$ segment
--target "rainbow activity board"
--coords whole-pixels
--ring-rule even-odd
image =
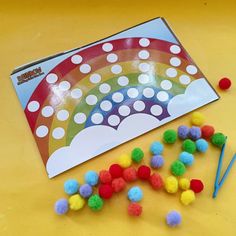
[[[39,149],[49,177],[53,177],[102,153],[202,106],[219,99],[219,97],[178,40],[163,18],[156,18],[91,44],[34,62],[16,69],[10,76]]]

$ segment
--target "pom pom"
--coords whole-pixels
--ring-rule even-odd
[[[118,159],[118,163],[121,167],[126,168],[131,166],[132,162],[131,156],[127,154],[122,154]]]
[[[191,153],[185,152],[181,152],[179,156],[179,161],[180,161],[187,166],[191,166],[192,165],[194,161],[194,157]]]
[[[128,214],[131,216],[140,216],[142,213],[142,206],[135,202],[131,202],[128,207]]]
[[[207,125],[205,125],[201,127],[202,137],[206,139],[212,138],[210,137],[213,135],[215,131],[213,126]]]
[[[128,192],[128,199],[133,202],[137,202],[141,201],[143,197],[143,193],[141,189],[137,186],[133,186],[135,187],[130,188]]]
[[[226,136],[224,134],[220,133],[215,133],[211,138],[212,145],[213,144],[216,146],[220,147],[224,144],[226,140]]]
[[[76,195],[72,195],[69,199],[68,202],[69,200],[69,206],[71,210],[75,210],[76,211],[81,209],[81,207],[82,209],[85,203],[85,200],[78,194],[74,194]]]
[[[93,186],[97,185],[99,178],[98,174],[94,171],[88,171],[87,173],[86,171],[85,178],[85,182],[90,185]]]
[[[188,137],[189,133],[189,128],[187,126],[181,125],[183,126],[179,126],[178,129],[178,136],[179,138],[184,140],[185,139]]]
[[[159,168],[163,166],[164,164],[164,158],[160,155],[156,155],[152,157],[150,163],[151,167],[154,168]]]
[[[180,200],[182,204],[187,205],[188,205],[195,201],[195,195],[193,191],[191,190],[185,190],[187,191],[183,191],[181,194],[181,196]]]
[[[180,213],[176,211],[172,211],[168,213],[166,217],[166,221],[167,225],[171,226],[172,227],[179,226],[177,225],[181,224],[182,218]]]
[[[114,178],[122,177],[123,172],[123,168],[118,164],[113,164],[109,167],[109,171],[113,179]]]
[[[154,173],[150,176],[149,181],[153,189],[157,190],[163,187],[164,185],[163,179],[162,179],[161,175],[157,173]]]
[[[128,168],[126,168],[123,172],[123,177],[125,181],[130,182],[135,181],[137,178],[137,173],[135,169],[136,168],[130,167]]]
[[[204,123],[205,119],[204,115],[202,113],[198,112],[193,112],[191,119],[191,122],[193,125],[200,126]]]
[[[195,142],[194,142],[191,140],[190,139],[186,139],[186,141],[185,139],[182,145],[183,152],[184,151],[188,152],[192,154],[196,151],[196,146]]]
[[[189,138],[193,139],[191,140],[196,140],[200,138],[201,138],[201,129],[199,127],[193,126],[189,129]]]
[[[177,132],[174,130],[166,130],[163,135],[163,139],[165,143],[172,144],[176,142],[177,138]]]
[[[137,173],[138,177],[142,180],[148,180],[150,176],[151,172],[150,167],[146,166],[147,165],[143,165],[139,167]]]
[[[98,194],[97,194],[90,196],[90,198],[88,200],[88,205],[90,209],[94,211],[98,211],[102,209],[103,205],[103,201]]]
[[[99,178],[100,182],[104,184],[109,183],[111,183],[112,179],[112,177],[109,171],[105,170],[101,170],[99,173]]]
[[[166,178],[165,183],[165,188],[168,193],[176,193],[178,190],[178,182],[177,178],[173,176],[170,176]]]
[[[204,189],[204,185],[201,180],[197,179],[192,179],[190,182],[190,189],[194,191],[195,193],[199,193]]]
[[[91,196],[93,191],[92,187],[88,184],[84,184],[80,186],[79,191],[80,194],[83,198],[87,198]]]
[[[66,214],[68,212],[68,208],[69,208],[67,199],[60,199],[57,201],[56,202],[54,206],[54,209],[56,214],[61,215]]]
[[[190,180],[186,178],[180,178],[179,183],[179,188],[182,190],[188,190],[190,187]]]
[[[137,163],[140,163],[142,160],[144,156],[144,151],[143,153],[142,149],[138,148],[134,148],[132,151],[131,156],[133,161]]]
[[[207,151],[208,147],[208,142],[204,139],[199,139],[196,141],[196,145],[197,151],[204,153]]]
[[[68,193],[66,194],[71,195],[77,193],[79,188],[79,184],[77,180],[73,179],[71,179],[67,180],[64,184],[64,189],[65,193]]]
[[[222,90],[226,90],[230,88],[231,86],[231,80],[225,77],[225,78],[220,79],[219,83],[218,84],[220,89]]]
[[[162,154],[162,153],[164,149],[163,144],[162,144],[159,142],[153,142],[150,147],[150,149],[151,153],[155,155],[159,155]]]
[[[112,185],[113,191],[117,193],[117,192],[121,192],[124,188],[125,190],[126,184],[125,180],[121,177],[119,178],[117,178],[112,181]]]
[[[171,173],[176,176],[180,176],[184,174],[186,170],[185,166],[184,165],[181,161],[175,160],[177,161],[174,161],[171,165]]]
[[[98,192],[100,197],[104,199],[107,199],[111,198],[113,194],[113,190],[110,184],[101,184],[98,188]]]

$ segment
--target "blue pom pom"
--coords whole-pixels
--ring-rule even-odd
[[[85,175],[85,182],[90,185],[93,186],[97,185],[99,177],[97,173],[94,171],[88,171]]]
[[[187,152],[181,152],[179,156],[179,160],[184,164],[187,166],[191,166],[193,164],[194,160],[194,156],[191,154]]]
[[[151,153],[155,155],[159,155],[162,154],[164,148],[162,143],[161,145],[161,143],[156,141],[157,142],[153,142],[150,147],[150,149]]]
[[[181,125],[183,126],[179,126],[178,129],[178,136],[180,139],[184,139],[183,140],[188,138],[189,132],[189,128],[187,126]]]
[[[164,158],[160,155],[156,155],[152,157],[150,163],[151,167],[154,168],[159,168],[163,166],[164,164]]]
[[[143,197],[143,193],[141,189],[137,186],[133,186],[135,187],[130,188],[128,192],[128,199],[133,202],[137,202],[141,201],[141,200]]]
[[[202,134],[201,133],[201,129],[200,128],[196,126],[192,126],[189,130],[189,138],[192,138],[190,139],[195,140],[200,139]]]
[[[77,193],[79,188],[79,184],[77,180],[73,179],[71,179],[67,180],[64,184],[64,189],[65,193],[69,194],[70,195]]]
[[[205,153],[207,151],[208,147],[208,142],[204,139],[198,139],[196,142],[196,147],[199,152]]]
[[[90,197],[93,191],[92,187],[88,184],[84,184],[80,186],[79,191],[80,195],[85,198],[86,198]]]
[[[59,215],[63,215],[63,214],[67,213],[69,207],[68,206],[68,201],[65,199],[60,199],[55,203],[54,208],[55,212]]]
[[[168,213],[166,217],[166,221],[167,225],[168,225],[172,227],[174,227],[180,224],[182,220],[182,218],[179,212],[176,211],[172,211]]]

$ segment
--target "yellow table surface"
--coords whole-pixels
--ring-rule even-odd
[[[53,179],[49,180],[47,176],[37,148],[21,107],[10,80],[9,76],[14,67],[21,65],[30,61],[89,43],[155,17],[161,16],[165,17],[185,47],[214,87],[221,76],[229,76],[235,83],[236,73],[235,59],[236,51],[236,0],[228,1],[209,0],[187,1],[170,1],[166,0],[144,1],[123,1],[119,0],[102,1],[84,0],[50,1],[24,0],[18,1],[0,0],[0,70],[1,74],[0,85],[0,105],[1,109],[0,124],[0,146],[1,154],[0,177],[0,236],[17,235],[92,235],[127,235],[131,236],[148,235],[202,235],[212,236],[225,235],[229,236],[236,235],[236,164],[216,199],[211,198],[218,159],[219,150],[211,146],[209,152],[204,156],[196,155],[196,164],[188,170],[186,176],[190,178],[201,178],[205,184],[205,190],[197,198],[193,205],[185,207],[179,202],[179,193],[171,196],[163,191],[155,192],[147,184],[139,183],[145,193],[142,201],[143,215],[139,218],[130,218],[126,211],[128,203],[125,193],[118,194],[105,203],[103,210],[98,213],[91,212],[86,206],[81,212],[76,212],[60,217],[55,214],[53,210],[54,201],[65,196],[63,192],[63,182],[69,178],[77,178],[82,181],[84,172],[91,169],[98,170],[108,167],[121,153],[130,152],[134,146],[141,146],[145,151],[146,155],[144,163],[148,163],[150,156],[148,151],[149,145],[152,141],[161,139],[162,132],[169,128],[176,128],[182,124],[189,124],[191,115],[187,115],[149,133],[116,148]],[[236,149],[235,115],[236,93],[236,82],[230,91],[226,92],[219,91],[222,99],[199,110],[207,117],[207,123],[214,125],[217,131],[221,131],[228,135],[228,140],[224,168]],[[174,208],[182,213],[183,221],[180,227],[173,229],[167,227],[164,220],[166,213]],[[164,154],[166,161],[166,165],[160,172],[167,177],[169,164],[178,156],[181,142],[165,150]]]

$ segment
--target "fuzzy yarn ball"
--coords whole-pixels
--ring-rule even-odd
[[[216,146],[220,147],[224,144],[226,140],[226,136],[222,133],[215,133],[211,138],[212,145],[213,144]]]
[[[181,161],[177,160],[175,161],[171,164],[171,173],[176,176],[181,176],[185,173],[186,169],[185,166]]]
[[[150,176],[149,181],[153,189],[157,190],[162,188],[164,186],[164,182],[160,174],[156,173],[154,173]]]
[[[142,206],[139,204],[135,202],[131,202],[128,206],[128,214],[131,216],[140,216],[142,213]]]
[[[179,181],[179,188],[182,190],[188,190],[190,187],[190,180],[186,178],[180,178]]]
[[[69,199],[69,201],[68,199],[70,209],[76,211],[81,209],[81,207],[82,209],[85,203],[85,200],[78,194],[74,194],[76,195],[72,195]]]
[[[183,125],[182,125],[178,127],[178,137],[183,140],[187,138],[189,134],[189,128],[187,126]]]
[[[152,157],[150,161],[150,164],[152,168],[159,168],[163,166],[164,164],[164,158],[160,155],[156,155]]]
[[[104,199],[108,199],[112,197],[113,193],[113,189],[111,185],[109,184],[101,184],[100,186],[99,184],[98,190],[99,196]]]
[[[86,172],[84,178],[86,183],[92,186],[94,186],[98,184],[99,177],[97,173],[96,172],[91,170],[91,171]]]
[[[132,160],[137,163],[140,163],[142,160],[144,156],[144,153],[141,148],[134,148],[132,151],[131,156]]]
[[[88,205],[90,209],[94,211],[98,211],[102,209],[103,205],[104,204],[102,198],[97,194],[95,194],[91,196],[90,197],[88,200]]]
[[[202,181],[198,179],[192,179],[190,182],[190,189],[194,191],[195,193],[199,193],[203,191],[204,187],[204,185]]]
[[[186,190],[182,192],[181,195],[180,200],[182,204],[187,205],[188,205],[195,201],[195,195],[194,191],[190,190]]]
[[[192,126],[189,130],[189,138],[193,140],[197,140],[197,139],[201,138],[201,128],[196,126]]]
[[[118,164],[113,164],[109,167],[109,171],[113,179],[114,178],[122,177],[123,172],[123,168]]]
[[[122,168],[126,168],[131,166],[132,162],[132,159],[130,155],[128,154],[122,154],[118,159],[118,163]]]
[[[205,119],[205,117],[202,113],[198,112],[193,112],[191,119],[191,122],[193,125],[200,126],[204,123]]]
[[[55,213],[59,215],[62,215],[67,213],[69,208],[68,201],[67,199],[60,199],[56,201],[54,207]]]
[[[65,181],[64,185],[64,189],[65,193],[68,193],[66,194],[71,195],[77,193],[79,188],[79,184],[77,180],[73,179],[68,179],[70,180]]]
[[[195,142],[194,142],[191,140],[190,139],[186,139],[186,141],[185,139],[182,145],[183,152],[184,151],[188,152],[192,154],[196,151],[196,146]]]
[[[133,181],[137,180],[137,172],[135,168],[134,167],[131,167],[124,169],[123,173],[123,177],[125,181],[129,182],[133,182]]]
[[[177,138],[177,132],[174,130],[173,130],[169,129],[171,130],[166,130],[163,135],[163,139],[165,143],[170,144],[172,144],[176,142]]]
[[[222,90],[226,90],[230,88],[231,86],[231,80],[228,78],[225,77],[221,79],[220,80],[218,84],[219,88]]]
[[[126,184],[125,180],[121,177],[117,178],[112,180],[112,187],[113,191],[117,193],[118,192],[120,192],[125,189],[126,185]]]
[[[199,139],[196,141],[196,145],[197,151],[198,151],[202,153],[205,153],[207,151],[208,147],[208,142],[204,139]]]
[[[173,176],[170,176],[166,178],[165,183],[165,189],[167,192],[172,194],[177,192],[178,190],[178,182],[177,178]]]
[[[99,178],[100,182],[104,184],[107,183],[111,183],[112,179],[112,177],[109,171],[105,170],[101,170],[99,173]]]
[[[141,201],[143,197],[143,193],[140,187],[136,186],[132,187],[131,187],[128,192],[128,199],[133,202],[137,202]]]
[[[142,165],[138,168],[137,175],[141,180],[148,180],[150,176],[151,172],[150,167],[145,165]]]
[[[191,166],[194,162],[194,157],[191,153],[185,152],[181,152],[179,156],[179,161],[181,161],[184,165],[189,166]]]
[[[156,141],[152,143],[150,147],[150,152],[154,155],[158,155],[162,154],[162,153],[164,149],[164,148],[163,144],[157,141]]]
[[[166,222],[168,226],[173,227],[175,227],[179,225],[180,223],[181,225],[182,218],[180,213],[176,211],[172,210],[174,211],[170,211],[167,215],[166,218]]]
[[[80,194],[83,198],[87,198],[91,196],[93,191],[92,187],[88,184],[84,184],[80,186],[79,191]]]
[[[207,139],[211,138],[215,131],[214,127],[209,125],[205,125],[201,127],[202,137],[203,138]]]

